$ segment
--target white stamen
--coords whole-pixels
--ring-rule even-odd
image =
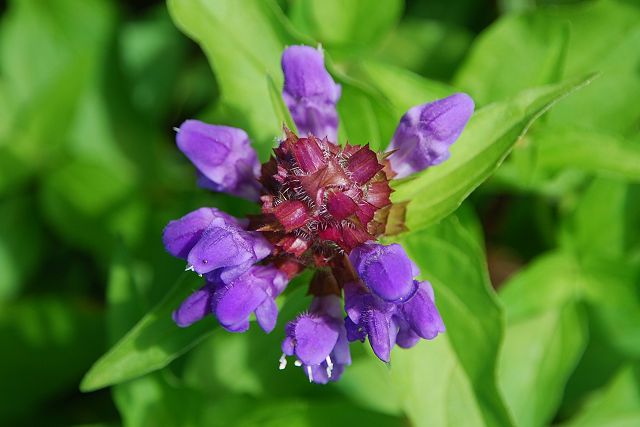
[[[311,366],[307,365],[307,372],[309,380],[309,382],[313,382],[313,379],[312,370]]]
[[[185,269],[185,271],[195,271],[194,268],[194,266],[192,265],[187,265]]]
[[[331,378],[334,365],[333,364],[329,355],[326,359],[327,367],[326,371],[329,378]]]
[[[280,358],[279,361],[279,370],[283,370],[286,368],[287,364],[286,355],[283,353]]]
[[[300,360],[296,360],[294,363],[295,366],[298,367],[302,366],[302,364]]]
[[[177,127],[173,127],[173,130],[177,133],[181,132],[179,131],[181,130]]]

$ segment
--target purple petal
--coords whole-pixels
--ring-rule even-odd
[[[433,292],[431,285],[426,280],[419,284],[419,289],[414,296],[401,306],[401,310],[407,322],[416,333],[419,336],[426,339],[433,339],[440,333],[445,332],[445,326],[432,298]]]
[[[246,241],[239,237],[237,231],[232,229],[220,227],[211,227],[207,229],[198,242],[189,253],[187,260],[197,273],[204,274],[219,268],[240,265],[251,259],[253,255],[253,252]]]
[[[223,325],[235,325],[247,321],[251,313],[257,309],[259,305],[263,303],[268,296],[260,287],[250,285],[252,284],[239,280],[225,287],[223,291],[216,295],[215,314],[219,321]]]
[[[341,88],[333,80],[324,66],[324,56],[321,50],[305,46],[292,46],[284,50],[282,58],[282,66],[284,78],[283,98],[301,135],[311,134],[321,138],[326,137],[333,141],[337,139],[338,116],[335,106],[341,94]]]
[[[180,306],[178,309],[173,312],[173,319],[178,326],[182,327],[186,327],[200,320],[211,313],[211,302],[213,295],[213,291],[210,286],[206,286],[191,294]]]
[[[366,243],[355,248],[350,255],[350,261],[360,277],[370,290],[385,301],[396,302],[408,299],[417,289],[413,279],[418,272],[417,267],[408,257],[401,245],[393,244],[387,246],[376,243]]]
[[[339,336],[331,356],[334,362],[339,364],[346,365],[351,365],[351,357],[350,353],[349,342],[347,338],[347,333],[345,328],[343,327],[339,334]]]
[[[367,323],[367,332],[370,344],[374,352],[378,358],[385,362],[389,362],[391,349],[395,342],[395,336],[390,329],[390,322],[389,318],[386,314],[376,310],[372,311]],[[392,343],[392,334],[394,339]]]
[[[181,126],[177,134],[177,144],[180,149],[192,162],[200,173],[199,183],[206,188],[228,193],[257,200],[259,193],[259,186],[257,180],[260,167],[256,154],[250,144],[248,136],[243,130],[231,127],[211,125],[195,120],[187,120]]]
[[[407,349],[405,348],[410,348],[416,345],[420,338],[413,330],[409,329],[400,329],[397,335],[396,340],[396,344],[401,347]]]
[[[266,298],[263,303],[259,305],[255,311],[256,318],[258,323],[261,327],[266,333],[270,333],[275,327],[277,320],[278,314],[278,310],[277,306],[275,302],[272,298]]]
[[[188,214],[177,220],[170,221],[163,231],[163,243],[168,252],[174,256],[184,259],[186,259],[189,252],[201,237],[203,233],[219,212],[217,209],[209,208],[201,208]]]
[[[311,365],[318,365],[328,357],[333,349],[337,341],[339,333],[333,325],[327,322],[321,317],[309,315],[302,316],[296,320],[294,332],[295,336],[295,354],[304,364]]]
[[[347,334],[347,339],[351,342],[356,341],[364,342],[366,338],[366,332],[364,328],[353,322],[349,316],[345,320],[345,326]]]
[[[469,96],[463,93],[457,93],[446,98],[414,107],[407,111],[400,121],[388,150],[398,150],[389,157],[393,169],[397,174],[396,178],[402,178],[444,161],[449,157],[449,147],[459,136],[473,113],[474,107],[474,102]]]

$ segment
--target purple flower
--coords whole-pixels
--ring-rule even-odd
[[[358,340],[362,342],[368,337],[371,347],[378,358],[385,362],[390,362],[390,352],[396,342],[397,326],[394,321],[394,316],[397,312],[397,305],[386,302],[354,284],[348,284],[345,288],[345,308],[347,315],[345,322],[348,340],[353,341]]]
[[[256,153],[251,146],[248,136],[243,130],[231,127],[212,125],[195,120],[187,120],[179,127],[176,138],[178,147],[198,169],[198,183],[201,187],[220,192],[224,192],[252,200],[258,200],[260,186],[257,180],[260,170],[260,166]]]
[[[410,348],[421,339],[432,339],[445,330],[429,282],[415,280],[420,272],[399,244],[383,245],[376,240],[390,230],[402,228],[401,213],[390,214],[392,206],[390,181],[395,177],[404,177],[444,161],[449,155],[449,147],[459,136],[473,112],[473,101],[466,94],[456,94],[444,99],[410,109],[402,118],[386,155],[374,151],[367,145],[337,144],[338,117],[336,107],[342,91],[325,68],[323,51],[305,46],[291,46],[284,51],[282,58],[284,77],[283,98],[302,136],[286,128],[269,161],[260,166],[245,131],[188,120],[178,130],[177,145],[197,168],[200,186],[261,201],[261,214],[251,216],[250,221],[241,221],[214,208],[201,208],[169,223],[164,230],[163,241],[168,252],[187,261],[189,269],[205,277],[205,285],[189,296],[172,315],[179,327],[186,327],[212,313],[228,332],[247,331],[252,314],[267,333],[276,326],[278,311],[275,300],[291,279],[307,268],[317,269],[309,286],[313,299],[309,310],[287,324],[279,367],[284,370],[288,357],[294,357],[296,366],[301,366],[311,382],[324,383],[338,380],[351,361],[349,342],[368,340],[375,354],[384,362],[389,362],[394,345]],[[344,293],[344,311],[340,298]]]
[[[388,149],[390,151],[397,150],[389,157],[393,169],[397,174],[396,178],[402,178],[443,162],[449,157],[449,146],[458,138],[472,114],[474,109],[474,102],[469,96],[463,93],[457,93],[446,98],[414,107],[408,110],[401,119]]]
[[[173,314],[174,321],[181,327],[186,327],[212,313],[216,316],[220,324],[227,330],[233,332],[245,332],[249,327],[249,316],[254,313],[259,324],[267,333],[271,332],[275,326],[278,312],[275,299],[285,288],[288,281],[285,274],[271,266],[253,266],[247,271],[227,283],[223,282],[219,277],[210,276],[205,286],[189,296]]]
[[[284,51],[282,58],[282,67],[284,75],[284,81],[283,98],[301,135],[313,134],[321,139],[325,137],[335,142],[337,136],[338,118],[336,106],[341,94],[341,87],[335,83],[324,67],[324,56],[322,50],[304,46],[291,46]]]
[[[391,302],[403,301],[409,298],[418,289],[413,279],[419,272],[417,266],[411,261],[400,244],[392,244],[387,246],[372,242],[368,242],[357,247],[352,251],[349,257],[351,263],[367,287],[376,295],[386,301]]]
[[[422,338],[431,340],[445,331],[444,324],[435,305],[433,291],[428,281],[416,282],[417,291],[408,300],[398,303],[389,303],[353,283],[345,286],[345,309],[347,313],[345,324],[348,341],[363,341],[368,337],[371,347],[378,358],[385,362],[389,362],[391,350],[395,344],[407,349],[413,346]]]
[[[415,336],[430,340],[435,338],[440,333],[445,332],[445,326],[436,307],[434,293],[431,284],[427,281],[417,282],[418,290],[412,297],[400,306],[402,317],[406,324],[408,332],[412,332]],[[410,345],[403,345],[403,347],[410,347]]]
[[[204,274],[213,272],[219,274],[222,280],[227,281],[232,279],[245,271],[254,264],[263,259],[271,253],[272,247],[260,233],[244,230],[239,222],[234,218],[214,208],[201,208],[175,221],[171,221],[166,227],[163,234],[163,241],[167,250],[173,255],[187,260],[189,268],[200,274]]]
[[[322,384],[339,379],[344,367],[351,364],[349,348],[339,297],[335,295],[326,295],[328,296],[315,297],[311,305],[309,313],[301,314],[295,321],[287,323],[286,330],[286,337],[282,344],[283,355],[281,361],[280,370],[286,367],[286,356],[296,356],[296,365],[303,367],[310,381]]]

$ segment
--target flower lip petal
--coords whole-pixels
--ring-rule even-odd
[[[317,365],[323,362],[329,356],[337,341],[339,333],[336,327],[323,316],[306,315],[298,318],[296,322],[294,331],[296,344],[295,349],[296,356],[305,364],[310,365]]]
[[[178,309],[174,311],[172,316],[175,323],[180,327],[186,327],[200,320],[211,313],[211,300],[213,296],[213,289],[209,286],[205,286],[192,294],[182,303]]]

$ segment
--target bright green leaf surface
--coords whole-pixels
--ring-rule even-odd
[[[351,55],[354,49],[370,48],[385,35],[395,24],[399,18],[402,11],[402,0],[354,0],[346,2],[341,0],[300,0],[292,3],[290,14],[293,24],[300,30],[313,36],[316,40],[330,49],[335,48],[341,49],[350,48]]]
[[[565,384],[583,352],[587,337],[583,314],[578,304],[582,286],[581,278],[574,262],[570,256],[558,253],[546,256],[516,275],[506,284],[500,295],[507,313],[507,326],[504,344],[500,357],[499,374],[501,388],[518,426],[547,426],[560,403]]]
[[[512,424],[496,384],[496,364],[502,337],[503,320],[501,310],[490,287],[485,265],[483,251],[471,234],[462,227],[456,218],[452,217],[438,225],[418,233],[410,233],[402,242],[410,255],[422,270],[424,279],[428,279],[434,287],[437,304],[448,330],[443,336],[437,337],[434,343],[422,342],[410,351],[396,350],[392,357],[392,374],[402,402],[408,414],[416,424],[425,426],[468,425],[506,426]]]
[[[613,379],[609,385],[589,400],[582,411],[571,421],[561,426],[565,427],[598,427],[602,426],[613,427],[634,427],[640,424],[640,372],[637,365],[624,367]]]

